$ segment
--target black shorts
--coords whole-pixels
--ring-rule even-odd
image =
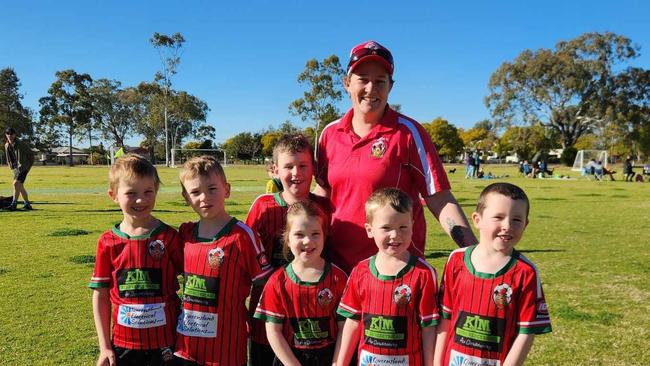
[[[169,347],[161,349],[147,350],[135,350],[112,346],[116,357],[116,366],[137,366],[141,365],[150,366],[173,366],[175,362],[173,355],[173,350]]]
[[[250,362],[252,366],[272,366],[274,361],[275,355],[270,345],[261,344],[253,341],[251,341],[250,354]]]
[[[12,169],[14,176],[14,180],[19,182],[24,183],[26,179],[26,177],[29,172],[29,170],[20,171],[19,169]]]
[[[303,366],[331,366],[333,360],[333,356],[335,344],[332,344],[328,346],[320,349],[306,350],[300,350],[292,348],[293,353]],[[276,357],[273,364],[275,366],[281,366],[283,365]]]

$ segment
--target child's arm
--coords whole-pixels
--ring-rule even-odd
[[[432,366],[434,359],[434,349],[436,341],[436,327],[432,326],[422,328],[422,335],[424,366]]]
[[[332,365],[349,365],[352,358],[353,353],[356,348],[359,337],[360,328],[359,321],[349,318],[345,320],[345,322],[340,337],[337,337],[337,342],[333,359],[336,361]]]
[[[515,339],[513,344],[504,361],[503,366],[518,366],[523,365],[532,346],[534,339],[535,334],[523,334],[519,333]]]
[[[337,328],[338,326],[337,336],[334,353],[332,366],[336,366],[337,356],[338,355],[341,344],[342,335],[345,322],[345,320],[340,320],[342,321],[337,321]]]
[[[108,288],[96,288],[93,292],[92,299],[93,313],[99,344],[100,354],[97,362],[97,366],[103,366],[105,365],[112,366],[116,365],[115,355],[110,340],[110,331],[111,309],[109,290]]]
[[[266,332],[269,343],[275,354],[284,366],[300,366],[300,363],[295,356],[284,336],[282,330],[283,326],[284,325],[270,322],[266,322]]]
[[[443,362],[447,340],[447,335],[450,323],[450,320],[441,317],[440,322],[436,328],[437,336],[435,342],[435,349],[433,363],[434,366],[441,366]]]

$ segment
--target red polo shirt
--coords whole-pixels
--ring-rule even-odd
[[[388,187],[398,188],[407,193],[413,200],[414,227],[412,252],[419,256],[423,256],[425,244],[426,225],[420,198],[431,196],[437,192],[450,189],[450,185],[434,145],[430,137],[419,123],[388,108],[379,123],[362,139],[352,129],[353,109],[349,110],[340,120],[331,123],[323,130],[318,145],[317,182],[322,186],[331,189],[332,214],[331,227],[331,244],[328,249],[331,261],[348,272],[360,261],[373,255],[377,249],[372,239],[368,238],[364,228],[365,218],[364,205],[369,196],[377,189]]]

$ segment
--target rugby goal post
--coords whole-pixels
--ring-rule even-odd
[[[191,149],[175,148],[171,150],[171,167],[176,167],[177,163],[179,165],[183,163],[189,158],[197,156],[206,155],[210,155],[215,157],[224,167],[227,165],[227,161],[226,154],[225,150],[213,149]]]
[[[608,152],[605,150],[579,150],[576,155],[576,157],[573,164],[572,171],[582,172],[592,159],[596,161],[600,161],[606,168],[608,164]]]

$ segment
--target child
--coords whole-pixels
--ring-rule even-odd
[[[259,234],[266,253],[270,256],[271,265],[276,269],[288,264],[283,254],[283,242],[282,233],[285,227],[287,210],[288,205],[301,201],[315,201],[325,213],[329,224],[329,203],[327,199],[310,194],[310,190],[313,173],[313,150],[309,141],[303,134],[283,135],[273,148],[273,175],[279,178],[284,190],[278,193],[261,195],[251,205],[246,222],[253,230]],[[264,321],[253,319],[251,325],[251,361],[254,366],[271,365],[274,355],[266,335]],[[259,286],[254,286],[251,291],[250,308],[250,314],[253,315],[261,294],[264,283]]]
[[[95,266],[89,287],[94,289],[92,299],[94,318],[98,336],[100,353],[97,365],[160,365],[173,363],[172,349],[175,342],[175,328],[179,310],[180,301],[176,293],[178,286],[177,274],[182,273],[182,254],[178,232],[152,216],[160,180],[154,165],[138,155],[127,155],[117,160],[110,170],[108,195],[118,204],[123,214],[123,221],[99,237]],[[109,336],[112,321],[112,342]]]
[[[526,258],[512,248],[519,242],[528,223],[529,203],[527,196],[519,187],[508,183],[495,183],[486,187],[480,195],[476,211],[472,215],[473,223],[480,233],[479,245],[454,250],[451,254],[445,267],[440,293],[443,320],[439,324],[434,365],[450,365],[463,362],[480,365],[522,365],[532,345],[534,334],[551,332],[551,325],[540,281],[535,266]]]
[[[271,270],[258,238],[250,228],[229,215],[225,209],[225,200],[230,196],[230,188],[223,169],[215,158],[206,156],[191,159],[185,163],[180,173],[182,193],[186,201],[199,216],[199,221],[182,224],[179,230],[184,247],[184,261],[185,265],[182,313],[178,322],[178,337],[175,354],[181,365],[245,365],[247,349],[247,315],[245,304],[252,282],[268,275]]]
[[[373,193],[365,204],[367,236],[374,240],[378,250],[377,254],[359,263],[352,271],[337,312],[347,318],[341,336],[337,341],[335,355],[336,365],[349,365],[354,349],[358,341],[358,360],[360,365],[407,365],[416,366],[432,364],[438,314],[435,296],[437,291],[435,270],[424,259],[411,255],[408,250],[411,244],[413,223],[412,212],[412,202],[407,194],[395,188],[384,188]]]
[[[337,334],[344,322],[337,323],[336,308],[344,288],[347,277],[341,269],[325,261],[321,256],[323,248],[327,218],[313,202],[304,201],[289,205],[287,216],[287,225],[284,234],[284,250],[287,255],[291,253],[293,261],[274,273],[266,284],[260,301],[255,313],[255,318],[266,322],[266,331],[269,341],[276,356],[273,365],[309,365],[318,366],[331,365]]]
[[[282,191],[282,184],[280,180],[275,175],[274,170],[274,165],[273,160],[267,164],[267,172],[269,179],[266,184],[265,193],[276,193]]]

